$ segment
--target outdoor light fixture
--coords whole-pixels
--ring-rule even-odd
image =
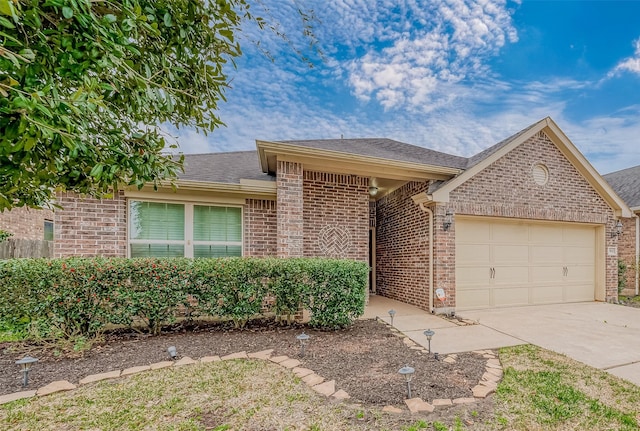
[[[177,352],[177,350],[175,346],[170,346],[167,350],[167,351],[169,355],[172,360],[176,360],[178,355]]]
[[[450,228],[453,222],[453,213],[448,209],[447,209],[445,214],[445,218],[443,223],[443,227],[444,231],[448,231]]]
[[[305,348],[310,336],[303,332],[295,338],[299,339],[301,351],[300,352],[300,356],[303,357],[305,356]]]
[[[388,313],[390,317],[391,326],[393,326],[394,317],[396,313],[397,312],[393,309],[390,309],[388,312]]]
[[[428,353],[431,354],[431,345],[430,347],[432,337],[435,333],[433,330],[429,329],[425,331],[424,330],[424,335],[425,335],[428,341]]]
[[[413,398],[412,397],[411,392],[411,381],[413,377],[414,372],[415,372],[414,368],[410,367],[406,365],[397,372],[404,377],[407,384],[408,398],[409,399]]]
[[[31,368],[32,364],[33,364],[39,361],[35,358],[30,356],[27,356],[17,361],[16,362],[17,365],[21,365],[23,374],[23,387],[26,387],[28,384],[28,374]]]
[[[616,230],[612,231],[611,236],[613,238],[619,237],[622,233],[623,226],[620,220],[618,220],[615,226],[615,229]]]
[[[378,187],[372,186],[370,186],[368,190],[371,197],[376,196],[376,195],[378,192]]]

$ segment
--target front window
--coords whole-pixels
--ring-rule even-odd
[[[54,239],[54,222],[51,220],[44,220],[44,240],[47,241],[53,241]]]
[[[129,205],[129,248],[131,257],[215,257],[242,256],[242,210],[238,207],[226,207],[202,205],[133,201]]]

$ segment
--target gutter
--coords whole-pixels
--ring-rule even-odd
[[[429,208],[425,206],[424,202],[420,202],[419,205],[420,209],[426,212],[429,216],[429,238],[428,242],[429,254],[429,312],[433,314],[434,310],[433,283],[434,278],[433,269],[434,269],[433,254],[433,219],[434,221],[433,211]]]

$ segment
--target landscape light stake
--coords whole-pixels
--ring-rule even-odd
[[[178,355],[177,352],[177,350],[175,346],[170,346],[167,350],[167,351],[169,355],[172,360],[176,360]]]
[[[433,330],[429,329],[425,331],[424,330],[424,334],[427,338],[428,342],[428,353],[431,354],[431,340],[433,336],[435,333]]]
[[[38,362],[38,359],[34,358],[30,356],[27,356],[17,361],[16,360],[16,364],[22,366],[23,378],[23,387],[26,387],[28,384],[28,374],[31,368],[32,364]]]
[[[388,312],[388,313],[390,317],[391,326],[393,326],[394,317],[396,313],[397,312],[393,309],[390,309]]]
[[[410,367],[406,365],[397,372],[403,376],[404,376],[405,380],[407,384],[408,399],[412,399],[411,388],[411,381],[413,377],[414,372],[415,372],[414,368]]]
[[[305,356],[305,348],[308,341],[310,337],[306,334],[303,331],[302,334],[298,335],[296,338],[299,340],[301,349],[300,354],[301,358]]]

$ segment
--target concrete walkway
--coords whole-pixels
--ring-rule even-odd
[[[493,349],[521,344],[532,344],[562,354],[640,385],[640,309],[596,302],[507,308],[459,312],[458,317],[476,321],[478,325],[459,326],[452,321],[439,317],[413,306],[379,296],[371,296],[364,318],[378,317],[390,323],[388,311],[392,309],[396,310],[393,325],[420,345],[427,347],[427,341],[423,333],[427,328],[435,331],[431,344],[432,351],[444,354],[467,351]]]

